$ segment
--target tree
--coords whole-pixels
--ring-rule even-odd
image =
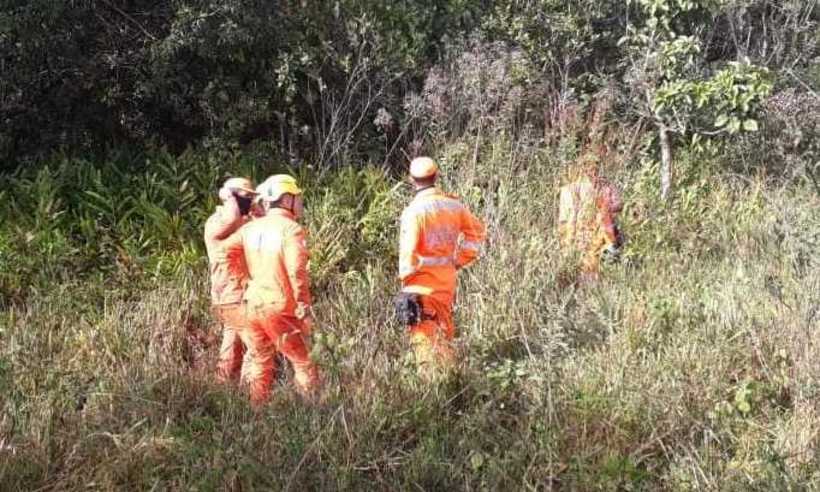
[[[661,162],[660,170],[661,198],[668,201],[672,191],[674,135],[689,136],[695,139],[758,130],[758,122],[754,117],[772,87],[766,69],[752,64],[747,60],[730,62],[718,67],[710,66],[703,53],[698,33],[707,25],[719,3],[706,0],[636,0],[634,14],[620,43],[625,49],[625,83],[638,106],[641,115],[653,122],[657,131]]]
[[[123,145],[153,142],[176,151],[201,143],[232,147],[262,139],[286,155],[333,162],[366,156],[378,134],[372,122],[379,108],[399,109],[406,87],[420,83],[425,68],[435,62],[443,39],[457,37],[477,24],[488,3],[459,0],[419,0],[395,2],[372,0],[307,1],[303,0],[101,0],[97,2],[55,2],[47,0],[7,0],[0,9],[0,163],[12,166],[27,156],[48,154],[58,148],[88,152]]]

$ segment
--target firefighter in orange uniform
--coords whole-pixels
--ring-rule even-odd
[[[209,261],[212,310],[223,326],[222,340],[217,363],[217,378],[223,382],[239,379],[245,348],[239,337],[239,332],[245,321],[245,311],[242,300],[247,280],[247,276],[243,269],[236,269],[235,273],[229,272],[227,261],[220,251],[220,243],[237,230],[249,220],[253,200],[257,194],[252,183],[249,179],[235,177],[227,180],[218,193],[222,203],[205,223],[204,238]]]
[[[246,224],[224,242],[222,246],[231,271],[246,268],[249,276],[248,285],[244,295],[247,323],[239,334],[248,351],[248,371],[243,370],[243,377],[249,385],[251,402],[255,404],[264,403],[270,396],[276,351],[281,352],[293,365],[297,388],[306,396],[314,396],[319,388],[320,381],[318,369],[311,360],[305,339],[312,325],[312,315],[308,271],[308,251],[306,245],[306,233],[298,221],[303,212],[302,191],[290,175],[276,175],[270,177],[256,189],[265,215]]]
[[[485,227],[456,197],[444,193],[436,185],[438,167],[430,157],[418,157],[411,162],[410,173],[415,189],[415,196],[401,215],[399,252],[399,274],[402,284],[401,294],[395,299],[399,319],[409,326],[410,340],[422,374],[430,374],[435,367],[449,369],[456,361],[451,343],[456,333],[452,317],[452,308],[455,298],[458,270],[474,262],[485,239]]]

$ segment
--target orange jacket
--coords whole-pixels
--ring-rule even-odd
[[[243,268],[243,262],[247,265],[249,279],[244,298],[250,306],[263,306],[272,308],[284,315],[302,317],[302,313],[296,311],[310,308],[311,300],[309,285],[308,262],[309,257],[306,245],[306,232],[296,221],[292,213],[282,209],[272,209],[263,217],[247,223],[222,244],[231,270]]]
[[[477,218],[455,197],[446,194],[434,187],[420,191],[402,213],[400,227],[399,276],[402,281],[404,291],[429,295],[435,293],[441,293],[443,297],[452,297],[456,287],[456,270],[472,263],[478,256],[480,247],[485,238],[485,228]]]
[[[219,206],[206,222],[204,229],[204,239],[209,261],[209,266],[211,286],[211,299],[213,305],[236,303],[241,302],[245,288],[247,277],[246,273],[240,264],[232,274],[229,270],[227,261],[220,247],[220,243],[246,223],[248,219],[240,214],[237,210],[232,210],[223,206]]]
[[[559,213],[558,220],[559,238],[562,249],[575,248],[583,250],[598,242],[597,237],[601,237],[608,245],[617,243],[616,217],[623,207],[623,202],[616,188],[602,178],[591,179],[587,175],[578,180],[560,188],[559,195]]]

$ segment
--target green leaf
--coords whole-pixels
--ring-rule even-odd
[[[758,124],[756,120],[752,119],[746,119],[743,124],[743,128],[745,131],[754,132],[758,131]]]
[[[727,128],[730,134],[733,134],[738,132],[741,128],[741,122],[739,118],[732,116],[734,117],[731,117],[728,123],[728,127]]]
[[[476,452],[470,457],[470,462],[471,466],[474,471],[478,471],[483,465],[485,461],[484,455],[480,452]]]
[[[725,114],[720,114],[717,118],[715,122],[715,126],[720,128],[721,127],[725,126],[728,121],[729,117]]]

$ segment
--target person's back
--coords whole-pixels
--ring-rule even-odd
[[[269,178],[257,188],[265,215],[245,225],[221,244],[232,273],[246,267],[249,278],[244,297],[248,325],[239,334],[248,349],[250,368],[246,378],[249,384],[252,402],[259,405],[269,398],[274,370],[273,359],[276,352],[281,352],[293,365],[295,383],[305,395],[314,395],[320,384],[318,370],[311,360],[305,339],[312,323],[308,275],[308,256],[304,231],[297,221],[302,212],[301,192],[292,176],[278,175]]]
[[[595,202],[595,188],[591,180],[585,176],[560,188],[559,195],[559,209],[558,222],[560,243],[563,250],[574,249],[580,251],[585,250],[591,242],[598,211]]]
[[[233,213],[221,205],[207,220],[204,227],[204,241],[209,263],[210,292],[212,305],[221,305],[241,302],[244,294],[247,279],[244,270],[238,266],[231,270],[220,246],[221,242],[247,222],[247,217]]]
[[[222,203],[206,221],[203,235],[209,262],[209,274],[212,312],[222,325],[222,336],[217,365],[217,377],[220,381],[239,380],[245,348],[239,337],[239,332],[246,321],[243,300],[247,278],[247,273],[243,265],[236,264],[232,272],[222,249],[223,242],[249,220],[252,200],[255,193],[252,182],[245,178],[229,178],[218,192]]]
[[[597,274],[601,256],[605,250],[614,250],[621,247],[622,239],[616,223],[617,214],[621,211],[623,204],[619,193],[608,181],[596,175],[589,175],[585,173],[576,180],[560,188],[559,193],[558,232],[560,247],[564,256],[580,254],[582,274]]]
[[[400,272],[405,290],[410,286],[418,286],[422,288],[431,289],[432,293],[446,302],[450,300],[456,288],[456,269],[474,260],[477,255],[483,233],[483,228],[462,203],[456,198],[433,187],[419,192],[403,212],[401,220],[404,227],[401,247],[402,257]],[[459,243],[461,235],[470,236]]]
[[[455,296],[458,270],[470,264],[477,259],[480,247],[485,238],[485,227],[459,200],[440,191],[435,185],[438,169],[434,161],[426,156],[411,161],[410,172],[416,191],[415,197],[402,213],[399,243],[399,277],[402,283],[401,293],[397,298],[397,313],[408,326],[410,338],[422,374],[432,375],[435,367],[451,368],[455,361],[455,356],[451,343],[455,336],[455,328],[452,317],[452,307]]]
[[[241,256],[231,255],[231,270],[239,270],[246,267],[250,275],[244,297],[249,307],[260,306],[267,306],[285,314],[293,315],[296,311],[299,301],[310,305],[307,271],[298,272],[300,263],[306,263],[305,233],[289,211],[273,208],[267,215],[243,226],[238,233],[243,236],[244,265]]]

